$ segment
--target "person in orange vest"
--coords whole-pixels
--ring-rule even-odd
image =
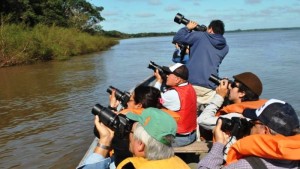
[[[257,109],[247,109],[243,112],[243,116],[251,119],[252,126],[250,135],[239,140],[232,145],[228,153],[225,166],[223,163],[223,150],[227,142],[229,135],[222,131],[221,128],[223,122],[220,118],[214,131],[214,136],[215,142],[210,152],[198,164],[199,169],[206,168],[204,169],[210,168],[214,169],[221,168],[257,168],[261,169],[270,168],[299,168],[300,152],[300,145],[299,120],[295,111],[291,105],[283,101],[275,99],[269,99],[264,105]]]
[[[260,100],[259,97],[262,93],[263,89],[262,83],[258,76],[250,72],[244,72],[233,76],[234,81],[232,83],[227,79],[221,80],[219,85],[216,89],[216,94],[213,98],[209,104],[198,117],[197,121],[201,128],[205,129],[200,131],[200,135],[207,140],[212,140],[212,134],[211,130],[215,127],[217,120],[220,115],[226,118],[237,117],[241,117],[242,113],[245,108],[257,108],[264,104],[267,100]],[[222,107],[226,97],[227,97],[230,102],[230,104]],[[204,135],[207,134],[208,136]]]
[[[196,133],[197,121],[196,123],[197,115],[197,98],[196,93],[192,85],[188,81],[189,72],[186,66],[180,63],[177,63],[169,67],[163,66],[162,68],[167,75],[166,84],[168,87],[166,91],[161,91],[162,105],[168,109],[177,112],[180,117],[179,121],[176,122],[178,127],[175,140],[172,146],[177,147],[184,146],[193,143],[196,139]],[[163,80],[157,69],[154,74],[157,80],[154,86],[158,89],[160,89],[163,82]]]
[[[170,168],[175,169],[189,169],[188,165],[178,157],[174,155],[174,150],[171,144],[174,139],[177,129],[177,125],[173,117],[159,109],[155,108],[146,108],[140,115],[130,112],[126,114],[126,117],[134,121],[129,137],[130,141],[129,146],[129,150],[133,153],[133,157],[125,158],[117,167],[117,169],[127,168],[146,169],[151,169],[155,168],[160,169],[166,169]],[[94,153],[89,156],[80,168],[89,169],[91,168],[96,169],[108,169],[111,162],[111,158],[107,157],[109,149],[114,133],[112,130],[99,121],[98,115],[96,115],[94,122],[98,130],[102,137],[98,140],[98,144],[94,151]]]

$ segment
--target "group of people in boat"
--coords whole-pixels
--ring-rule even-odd
[[[273,99],[259,99],[264,87],[258,76],[251,72],[243,72],[233,76],[233,81],[226,79],[220,79],[218,85],[209,79],[212,74],[218,76],[218,68],[228,52],[229,48],[223,35],[225,31],[224,24],[221,20],[212,20],[205,32],[199,31],[193,31],[198,24],[192,21],[178,31],[173,38],[173,42],[187,46],[189,51],[188,59],[174,60],[175,64],[168,67],[164,66],[163,70],[168,76],[164,79],[157,69],[154,73],[157,82],[152,86],[137,86],[131,95],[126,108],[115,113],[124,115],[133,122],[127,135],[120,135],[110,128],[102,123],[96,114],[94,123],[99,136],[98,143],[94,151],[79,168],[91,169],[126,168],[133,168],[152,169],[156,168],[173,169],[192,168],[174,153],[174,147],[186,146],[196,141],[197,123],[200,127],[200,135],[202,139],[213,140],[213,144],[206,156],[199,160],[197,168],[263,168],[299,168],[300,146],[299,118],[291,105],[281,100]],[[110,107],[114,110],[120,103],[115,96],[115,91],[111,91],[110,100]],[[161,87],[166,84],[167,90]],[[241,132],[236,135],[236,131]]]

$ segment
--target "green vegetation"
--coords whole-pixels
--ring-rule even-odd
[[[73,56],[104,50],[118,43],[118,41],[114,38],[110,38],[102,36],[96,35],[93,36],[87,33],[82,32],[75,28],[65,28],[54,26],[37,25],[32,28],[22,25],[10,24],[12,25],[1,25],[0,32],[0,67],[9,66],[20,64],[24,64],[33,63],[38,61],[61,60],[69,59],[72,55]]]
[[[99,23],[105,19],[99,13],[105,8],[94,6],[84,0],[20,0],[16,1],[6,0],[1,0],[0,11],[1,20],[0,21],[0,67],[22,64],[34,63],[39,61],[60,60],[68,59],[73,56],[99,51],[105,50],[119,42],[116,38],[106,36]]]

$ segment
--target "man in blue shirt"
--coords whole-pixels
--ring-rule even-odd
[[[190,49],[190,56],[189,61],[186,65],[189,71],[189,76],[188,80],[193,86],[197,94],[197,101],[198,105],[204,105],[208,104],[211,98],[215,95],[215,91],[216,85],[208,79],[212,73],[218,77],[219,66],[229,50],[229,48],[223,35],[225,30],[224,27],[224,23],[220,20],[213,20],[209,25],[206,32],[198,31],[191,31],[198,25],[195,21],[190,21],[187,25],[179,30],[173,38],[173,42],[180,43],[185,45],[189,45]]]

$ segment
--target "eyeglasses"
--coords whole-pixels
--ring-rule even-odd
[[[236,87],[236,88],[240,88],[239,87],[235,82],[233,82],[230,84],[232,89]]]

